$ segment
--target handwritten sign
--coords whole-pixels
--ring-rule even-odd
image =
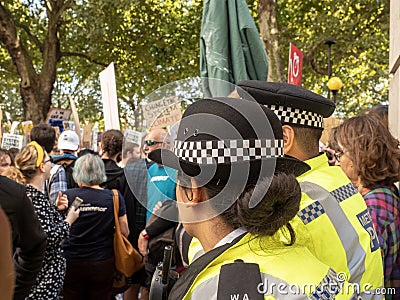
[[[23,145],[23,141],[24,137],[23,135],[7,134],[3,134],[3,136],[1,146],[3,149],[7,149],[14,148],[22,149]]]
[[[153,121],[153,122],[150,127],[151,129],[156,128],[165,128],[174,124],[180,121],[182,116],[181,107],[180,108],[180,103],[174,103],[162,111],[157,119]]]
[[[147,104],[143,104],[143,109],[144,117],[146,121],[147,124],[151,124],[153,123],[155,119],[159,118],[161,113],[164,115],[168,114],[168,110],[173,110],[176,108],[171,105],[178,104],[179,104],[177,96],[170,96],[159,100],[153,101]]]

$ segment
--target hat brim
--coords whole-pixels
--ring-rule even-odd
[[[307,164],[295,158],[288,157],[266,158],[257,160],[241,161],[230,164],[206,165],[200,165],[196,163],[187,161],[180,159],[171,151],[167,149],[157,149],[149,153],[148,158],[157,163],[177,170],[181,170],[186,174],[192,177],[198,176],[201,172],[203,168],[215,169],[216,176],[219,178],[225,178],[229,177],[231,170],[233,164],[239,168],[242,166],[249,166],[249,162],[252,166],[260,164],[262,162],[271,162],[275,169],[275,173],[282,172],[288,174],[294,174],[296,177],[310,170],[310,166]]]

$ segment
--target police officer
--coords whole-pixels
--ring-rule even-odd
[[[310,169],[304,162],[283,155],[283,136],[280,122],[273,112],[255,102],[238,99],[216,98],[199,100],[188,107],[182,118],[173,152],[166,149],[157,149],[148,154],[151,160],[178,170],[177,183],[177,197],[180,216],[186,230],[200,241],[206,253],[192,263],[172,289],[168,299],[262,299],[266,296],[282,299],[334,299],[348,299],[352,295],[343,279],[331,268],[317,260],[305,247],[293,245],[296,236],[289,222],[298,212],[301,194],[299,185],[295,177]],[[280,241],[279,229],[287,227],[287,242]]]
[[[281,121],[284,139],[284,153],[288,156],[294,157],[307,163],[311,170],[297,177],[302,189],[303,195],[300,205],[300,209],[292,223],[299,237],[297,242],[306,246],[317,258],[337,271],[345,273],[350,282],[356,284],[359,288],[362,299],[382,299],[375,289],[382,287],[383,279],[382,260],[376,233],[364,200],[340,168],[328,166],[328,157],[323,153],[319,153],[319,142],[323,129],[323,118],[327,118],[334,112],[335,104],[327,99],[301,87],[289,84],[259,81],[243,81],[238,84],[238,92],[241,97],[253,99],[274,111]]]

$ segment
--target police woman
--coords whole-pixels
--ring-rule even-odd
[[[200,241],[205,253],[193,262],[171,290],[169,299],[309,299],[334,299],[348,299],[352,294],[342,276],[316,259],[306,248],[294,245],[295,233],[288,222],[298,213],[301,191],[295,177],[310,169],[303,161],[283,156],[283,140],[280,122],[273,112],[255,102],[240,99],[216,98],[197,101],[187,108],[182,118],[173,151],[158,149],[149,154],[150,159],[178,170],[177,185],[177,197],[180,216],[186,230]],[[288,236],[289,244],[280,241],[276,233],[285,226]]]

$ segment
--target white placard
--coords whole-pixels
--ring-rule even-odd
[[[137,131],[126,129],[125,132],[124,136],[124,140],[125,142],[129,142],[137,144],[140,146],[141,146],[142,139],[143,135],[142,133]]]
[[[22,149],[23,145],[23,143],[24,135],[6,134],[7,133],[3,134],[1,146],[3,149],[7,149],[14,148]]]
[[[118,111],[118,104],[116,88],[115,74],[114,67],[114,63],[111,63],[107,68],[100,73],[100,79],[102,95],[103,106],[103,110],[105,126],[105,130],[114,129],[120,130],[119,116]]]

